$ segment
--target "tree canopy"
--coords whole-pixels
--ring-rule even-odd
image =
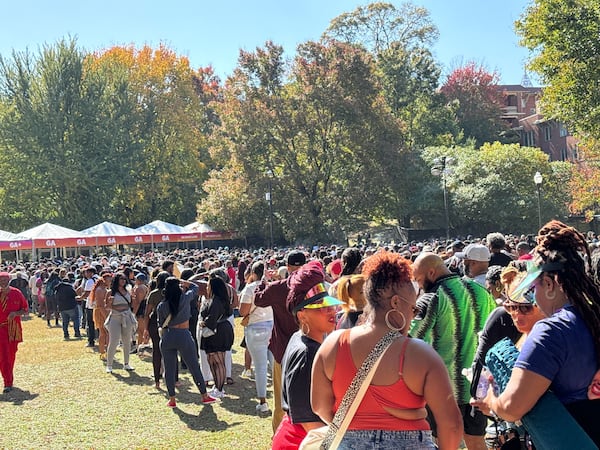
[[[544,175],[542,202],[546,218],[564,215],[572,186],[577,196],[572,209],[590,206],[593,181],[600,179],[592,168],[573,177],[568,164],[550,162],[542,151],[498,143],[502,130],[497,75],[471,62],[450,74],[439,90],[441,70],[431,47],[439,35],[426,9],[407,3],[397,6],[379,1],[334,18],[320,41],[302,42],[290,56],[276,43],[268,42],[251,51],[241,50],[235,71],[222,83],[210,67],[192,68],[187,59],[165,46],[149,47],[117,46],[93,53],[84,50],[71,38],[43,46],[37,55],[26,51],[0,57],[0,206],[0,228],[16,231],[47,221],[79,229],[107,220],[134,227],[158,218],[181,224],[198,219],[264,243],[269,234],[270,208],[264,194],[271,193],[275,242],[343,241],[347,236],[376,224],[441,228],[444,218],[441,180],[430,173],[434,157],[453,156],[457,163],[447,180],[453,229],[464,231],[534,230],[538,223],[531,175],[538,170]],[[521,20],[526,40],[544,50],[551,47],[529,28],[547,13],[546,2],[538,1],[528,10],[532,17]],[[585,2],[577,2],[576,14],[592,32],[595,9]],[[579,57],[592,59],[593,39],[588,38]],[[593,122],[581,129],[593,134]],[[576,52],[569,43],[562,50]],[[559,117],[576,121],[575,115]]]

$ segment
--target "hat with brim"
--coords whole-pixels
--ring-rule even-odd
[[[529,295],[537,279],[545,272],[556,272],[564,269],[564,264],[559,262],[549,263],[538,265],[532,263],[528,265],[527,275],[523,279],[514,290],[510,293],[510,300],[514,302],[519,302],[518,299],[522,299],[527,300],[528,297],[533,298]],[[526,301],[530,303],[534,301]]]
[[[288,276],[287,283],[289,290],[286,300],[286,304],[288,311],[294,315],[299,311],[303,309],[315,309],[338,305],[343,303],[341,301],[329,296],[324,283],[324,275],[322,265],[317,261],[311,261],[292,273]]]
[[[324,283],[319,283],[309,290],[304,299],[299,304],[294,307],[293,312],[295,313],[303,309],[317,309],[344,304],[344,302],[328,295],[328,293]]]

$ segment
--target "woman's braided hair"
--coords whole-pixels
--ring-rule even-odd
[[[554,220],[544,225],[539,232],[535,252],[537,262],[541,264],[556,263],[564,263],[564,269],[547,273],[555,276],[570,301],[582,317],[594,339],[597,358],[600,360],[600,286],[596,283],[589,263],[591,259],[589,248],[584,235],[574,228],[566,225],[560,221]]]

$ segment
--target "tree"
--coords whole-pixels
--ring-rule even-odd
[[[498,89],[499,76],[496,72],[490,73],[483,67],[478,65],[474,62],[468,62],[467,64],[452,71],[448,76],[440,91],[445,95],[449,102],[457,102],[456,114],[459,124],[463,131],[465,139],[474,139],[476,147],[488,142],[500,141],[502,132],[507,130],[507,126],[501,118],[501,94]]]
[[[278,226],[288,239],[333,239],[330,229],[341,236],[358,223],[367,220],[375,202],[369,186],[377,193],[387,169],[382,163],[382,155],[399,154],[401,141],[396,122],[390,114],[381,96],[373,62],[365,51],[355,46],[338,42],[320,43],[308,42],[298,47],[298,53],[288,70],[281,48],[271,43],[253,53],[241,52],[239,65],[225,86],[223,103],[219,108],[222,125],[215,135],[223,137],[214,153],[226,167],[227,154],[234,155],[247,177],[249,186],[266,186],[268,170],[273,174],[273,198]]]
[[[415,5],[409,2],[404,2],[398,9],[392,3],[377,2],[362,6],[349,13],[344,13],[332,20],[328,28],[322,36],[326,39],[333,39],[348,43],[362,45],[367,50],[375,55],[395,45],[407,51],[430,45],[436,40],[439,34],[437,28],[432,22],[427,9]]]
[[[392,151],[385,166],[385,184],[379,187],[379,201],[373,204],[378,207],[375,215],[382,220],[395,219],[399,225],[409,226],[413,215],[424,214],[428,188],[423,182],[423,177],[428,171],[419,155],[422,148],[433,145],[451,145],[462,138],[456,119],[454,106],[446,102],[445,97],[436,91],[439,84],[440,69],[429,48],[437,39],[438,31],[425,8],[406,3],[397,8],[392,3],[379,3],[370,4],[339,16],[332,20],[323,38],[330,40],[337,40],[361,46],[369,51],[375,60],[382,93],[402,135],[402,152]]]
[[[132,47],[114,47],[96,56],[94,65],[105,70],[112,69],[125,74],[129,98],[134,104],[135,127],[131,131],[132,135],[129,170],[124,176],[125,186],[117,191],[110,204],[121,213],[117,219],[128,226],[138,226],[157,217],[177,223],[192,222],[196,216],[196,205],[200,197],[199,186],[206,177],[206,168],[201,159],[201,153],[207,146],[206,135],[217,120],[213,111],[208,108],[208,103],[218,97],[218,86],[211,69],[194,72],[190,67],[187,58],[179,56],[162,44],[157,50],[146,46],[138,50]]]
[[[600,77],[600,6],[597,1],[583,0],[535,0],[526,10],[520,20],[516,22],[516,30],[522,39],[521,43],[532,52],[529,68],[539,74],[541,81],[545,86],[542,99],[544,115],[565,122],[571,131],[600,139],[600,92],[598,85]]]
[[[234,230],[241,236],[248,237],[255,234],[257,230],[264,229],[265,219],[269,212],[261,200],[260,186],[250,184],[240,163],[234,157],[220,170],[215,169],[210,172],[209,177],[204,183],[202,187],[207,194],[198,205],[198,219],[204,223],[210,223],[214,228],[224,230]]]
[[[479,150],[472,147],[448,148],[429,148],[423,155],[430,165],[434,158],[444,155],[455,157],[455,163],[447,181],[451,204],[451,213],[453,228],[460,229],[468,233],[484,234],[491,231],[518,232],[524,233],[536,230],[538,225],[537,206],[537,195],[532,177],[537,170],[542,173],[544,181],[541,192],[543,219],[548,220],[553,217],[561,218],[566,214],[570,196],[569,188],[570,164],[561,162],[549,162],[547,154],[537,148],[521,147],[517,144],[501,144],[497,142],[492,144],[484,144]],[[437,198],[438,205],[442,204],[441,196]]]
[[[126,120],[130,111],[121,87],[114,86],[100,74],[91,71],[86,55],[76,44],[75,40],[71,39],[44,46],[37,57],[26,52],[13,54],[11,59],[0,58],[0,133],[0,184],[4,187],[0,193],[4,214],[0,219],[3,226],[17,230],[48,220],[55,220],[70,227],[83,228],[106,213],[115,188],[121,185],[122,166],[111,162],[119,161],[123,148],[119,143],[127,140],[128,129],[123,130],[122,122],[110,120],[115,117]]]

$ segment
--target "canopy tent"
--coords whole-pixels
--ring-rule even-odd
[[[163,234],[182,233],[186,233],[187,231],[184,227],[170,223],[159,220],[156,220],[152,222],[137,228],[136,231],[143,233],[150,234]]]
[[[139,232],[149,233],[152,236],[153,242],[181,242],[214,240],[231,239],[233,233],[215,231],[207,225],[199,224],[199,230],[191,230],[188,228],[191,224],[185,227],[157,220],[136,229]]]
[[[148,234],[141,233],[131,228],[106,221],[81,231],[82,234],[95,238],[96,242],[95,246],[111,246],[125,244],[142,244],[151,242],[151,238]]]
[[[24,231],[16,235],[10,232],[0,231],[0,251],[7,250],[33,250],[34,256],[37,249],[61,249],[77,247],[88,247],[109,246],[133,244],[149,244],[175,242],[185,242],[200,241],[203,246],[203,241],[231,239],[233,233],[216,231],[204,224],[197,224],[197,230],[192,230],[170,223],[157,220],[136,229],[130,228],[109,222],[103,222],[82,231],[75,230],[49,223],[45,223],[36,227]]]
[[[200,233],[187,231],[184,227],[170,223],[158,220],[152,222],[137,228],[136,231],[142,233],[150,235],[153,244],[160,242],[166,243],[169,242],[179,242],[202,241]]]
[[[190,232],[195,232],[206,233],[215,231],[209,226],[210,225],[200,223],[196,221],[196,222],[191,223],[183,227],[186,230]]]
[[[49,223],[45,223],[38,226],[22,232],[18,234],[32,240],[33,244],[33,248],[48,248],[77,247],[90,246],[94,244],[87,242],[88,237],[78,231],[56,225]]]
[[[32,241],[22,236],[6,231],[0,230],[0,251],[7,250],[17,250],[22,249],[24,250],[32,248]]]

